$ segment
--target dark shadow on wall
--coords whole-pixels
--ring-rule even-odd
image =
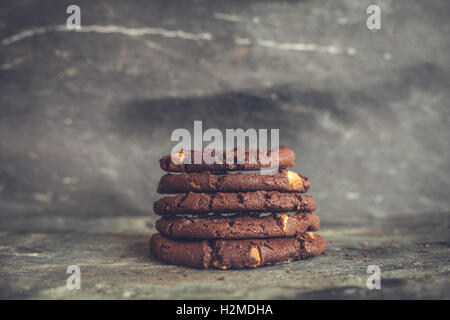
[[[142,203],[134,209],[145,215],[151,210],[151,203],[157,198],[156,185],[162,173],[156,160],[171,149],[170,134],[176,128],[192,128],[194,120],[203,120],[203,129],[248,128],[280,128],[280,143],[292,147],[297,154],[298,169],[312,177],[316,192],[326,189],[327,193],[319,197],[321,207],[332,212],[367,212],[375,206],[373,198],[382,193],[387,205],[376,210],[399,210],[402,206],[414,207],[420,202],[419,193],[429,196],[429,206],[416,210],[442,210],[448,203],[449,183],[443,178],[448,172],[448,167],[431,165],[437,157],[443,164],[448,162],[443,135],[448,112],[445,108],[433,110],[445,121],[428,127],[426,132],[419,132],[417,126],[417,106],[412,111],[407,104],[413,94],[418,92],[427,97],[445,90],[450,78],[448,74],[435,64],[425,63],[390,74],[385,80],[370,87],[347,91],[334,88],[319,90],[290,84],[266,89],[228,92],[199,97],[168,97],[146,100],[135,100],[111,106],[107,112],[87,121],[80,131],[67,135],[61,128],[61,134],[53,138],[61,143],[52,149],[36,150],[37,158],[29,159],[27,149],[7,148],[14,140],[0,142],[0,184],[5,187],[0,196],[8,200],[15,199],[22,203],[28,197],[32,204],[36,202],[34,193],[52,192],[53,200],[68,194],[89,211],[93,207],[107,214],[108,204],[103,207],[98,203],[124,203],[123,207],[134,206],[136,199],[131,200],[119,190],[131,190]],[[73,170],[84,185],[79,184],[76,189],[53,183],[51,175],[69,169]],[[82,155],[71,142],[74,134],[82,134],[86,127],[94,133],[87,149],[87,160],[80,160]],[[120,176],[114,181],[106,180],[96,166],[104,156],[100,149],[115,157],[102,162],[114,163],[113,168]],[[409,166],[394,175],[387,172],[389,168],[397,166],[404,158],[405,149],[412,152]],[[27,126],[27,115],[20,109],[14,118],[28,132],[32,133],[34,127]],[[370,126],[371,121],[381,124],[380,130],[387,138],[382,141]],[[360,192],[362,199],[349,203],[345,198],[347,192]],[[33,113],[34,122],[46,121],[46,113]],[[12,123],[0,121],[2,128],[14,133]],[[33,146],[39,137],[29,133],[27,140]],[[137,155],[130,153],[129,145],[136,145],[140,151]],[[96,119],[104,118],[105,127],[97,128]],[[94,161],[90,173],[85,170],[90,160]],[[412,181],[434,181],[426,186]],[[437,155],[428,151],[431,147],[441,151]],[[107,138],[112,133],[118,138],[112,142]],[[57,205],[64,208],[64,202]]]

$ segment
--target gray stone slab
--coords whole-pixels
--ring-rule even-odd
[[[148,236],[154,232],[152,218],[132,217],[117,217],[103,220],[93,217],[78,219],[62,219],[56,224],[52,222],[46,223],[50,218],[44,216],[27,224],[27,230],[13,226],[2,218],[2,227],[6,223],[10,228],[0,234],[0,255],[2,298],[52,299],[280,299],[331,299],[335,298],[354,299],[421,299],[428,298],[449,299],[450,269],[448,264],[449,242],[448,215],[435,215],[431,217],[415,216],[397,217],[386,219],[354,219],[350,225],[345,218],[322,218],[322,229],[319,233],[327,240],[327,249],[324,254],[313,259],[257,269],[235,270],[199,270],[169,265],[156,260],[149,255]],[[70,265],[78,265],[81,270],[81,290],[69,290],[66,286],[66,268]],[[381,290],[369,290],[366,286],[368,265],[378,265],[381,270]]]

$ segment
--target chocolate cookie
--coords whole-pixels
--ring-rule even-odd
[[[260,159],[252,157],[251,151],[247,148],[245,151],[245,160],[243,164],[238,164],[238,153],[236,149],[231,151],[216,151],[212,150],[209,154],[211,159],[215,159],[214,163],[208,164],[203,155],[204,150],[200,151],[187,151],[172,155],[178,159],[177,163],[173,162],[171,155],[167,155],[160,159],[160,166],[164,171],[173,172],[191,172],[214,171],[247,171],[258,170],[270,167],[270,163],[266,164],[261,161]],[[283,169],[295,166],[295,153],[290,149],[284,146],[279,146],[279,163],[278,167]],[[226,163],[226,157],[228,152],[233,153],[234,162],[231,164]],[[198,164],[194,163],[195,156],[197,153],[202,160],[202,163]],[[266,152],[267,158],[272,155],[271,150]],[[255,155],[258,153],[252,153]]]
[[[257,191],[253,192],[223,193],[220,192],[211,194],[190,192],[186,194],[169,197],[163,197],[154,203],[154,209],[155,213],[160,215],[173,214],[190,214],[211,213],[209,212],[220,213],[251,212],[282,212],[286,211],[307,212],[316,210],[316,203],[312,196],[301,195],[300,193],[283,193],[276,191]]]
[[[309,232],[294,237],[261,239],[233,240],[191,240],[187,241],[175,240],[166,237],[159,233],[153,235],[150,240],[150,250],[153,255],[159,259],[167,263],[203,269],[212,267],[223,270],[230,269],[254,268],[269,265],[280,264],[316,256],[323,252],[325,248],[325,242],[320,236]]]
[[[299,192],[305,192],[310,188],[310,183],[308,178],[289,170],[283,170],[280,172],[272,175],[250,174],[212,174],[210,171],[198,173],[167,174],[162,177],[159,183],[158,190],[159,193],[185,193],[190,191],[201,192],[215,192],[224,191],[229,192],[266,190],[264,191]]]
[[[218,239],[246,239],[259,238],[288,237],[308,231],[316,231],[320,229],[320,221],[318,216],[313,213],[299,213],[295,214],[277,213],[262,217],[247,214],[228,216],[217,215],[202,217],[164,217],[156,221],[156,229],[161,233],[167,236],[175,238]]]

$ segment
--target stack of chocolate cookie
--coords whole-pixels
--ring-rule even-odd
[[[150,249],[153,255],[168,263],[198,268],[235,269],[277,264],[308,258],[322,253],[325,248],[325,242],[320,236],[311,232],[320,228],[319,218],[313,212],[316,208],[314,197],[301,194],[309,189],[310,183],[308,178],[286,169],[294,166],[295,154],[291,149],[281,146],[279,150],[279,170],[276,174],[264,175],[257,173],[231,173],[235,171],[254,171],[264,167],[260,162],[249,164],[249,150],[245,151],[245,164],[232,164],[222,163],[208,164],[204,161],[200,164],[184,164],[185,154],[180,153],[176,164],[170,155],[164,157],[160,160],[161,168],[169,173],[163,176],[158,187],[158,193],[183,193],[179,195],[164,197],[154,203],[154,212],[163,217],[156,222],[156,228],[159,232],[150,238]],[[234,155],[236,163],[237,157],[236,151],[232,151]],[[226,159],[226,150],[221,159]]]

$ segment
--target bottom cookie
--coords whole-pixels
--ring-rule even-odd
[[[240,269],[248,267],[253,268],[268,265],[272,265],[286,263],[296,260],[306,259],[318,255],[324,251],[326,244],[322,237],[311,232],[307,232],[294,237],[259,239],[231,240],[205,240],[201,241],[189,240],[173,240],[159,233],[153,235],[150,240],[150,250],[153,255],[159,259],[167,263],[202,269],[206,269],[212,267],[219,269]]]

